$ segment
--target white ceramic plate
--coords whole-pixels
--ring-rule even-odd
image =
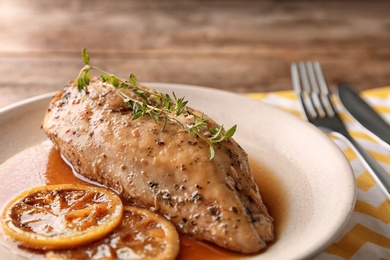
[[[338,233],[350,216],[355,202],[355,186],[353,174],[349,164],[344,155],[332,141],[316,128],[296,117],[278,109],[240,95],[218,90],[186,85],[151,83],[146,85],[167,93],[175,92],[177,96],[185,96],[191,107],[201,110],[225,126],[238,125],[235,138],[253,159],[265,165],[283,184],[288,201],[288,218],[280,233],[277,241],[261,254],[254,257],[257,259],[300,259],[313,257],[330,245],[337,237]],[[0,110],[0,164],[19,151],[39,143],[46,139],[40,127],[41,122],[49,102],[53,95],[49,94],[24,101]],[[0,256],[7,253],[2,249]]]

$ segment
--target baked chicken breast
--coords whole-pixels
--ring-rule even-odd
[[[244,253],[254,253],[266,247],[266,243],[274,238],[272,219],[263,203],[248,162],[247,154],[232,138],[222,141],[215,149],[215,157],[210,161],[209,144],[170,119],[163,128],[164,120],[155,120],[149,116],[144,116],[132,121],[134,113],[117,94],[114,87],[93,79],[85,90],[80,92],[73,83],[69,83],[62,91],[58,92],[51,102],[43,121],[42,128],[76,172],[91,180],[98,182],[116,191],[127,203],[152,209],[162,214],[172,222],[179,231],[196,239],[210,242],[231,250]],[[193,116],[182,116],[181,120],[191,124],[194,120]],[[205,116],[210,127],[219,127],[213,120]],[[201,116],[200,112],[191,109],[191,113]]]

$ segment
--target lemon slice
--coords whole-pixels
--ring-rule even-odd
[[[121,224],[107,237],[90,245],[69,250],[53,251],[46,253],[46,259],[175,259],[179,251],[179,237],[174,225],[162,216],[149,210],[130,206],[125,206]]]
[[[121,200],[118,195],[108,189],[81,185],[75,185],[64,184],[48,186],[36,187],[22,193],[11,201],[5,208],[2,215],[3,227],[6,234],[21,245],[30,248],[46,250],[71,248],[97,240],[107,235],[119,225],[122,219],[123,205]]]

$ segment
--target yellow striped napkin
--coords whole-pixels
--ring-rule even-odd
[[[339,239],[322,253],[315,258],[323,260],[327,259],[390,259],[390,202],[385,196],[363,165],[351,149],[342,141],[335,139],[335,142],[344,152],[351,164],[355,175],[357,186],[357,202],[350,220],[343,230]],[[368,135],[365,129],[348,114],[342,106],[337,98],[335,98],[337,108],[351,133],[352,136],[377,159],[384,168],[390,173],[390,151],[378,143]],[[298,116],[303,118],[300,112],[300,107],[293,91],[281,91],[283,92],[260,93],[247,94],[250,98],[256,99],[268,104],[279,107]],[[368,103],[374,107],[384,117],[386,121],[390,123],[390,87],[368,90],[361,93]]]

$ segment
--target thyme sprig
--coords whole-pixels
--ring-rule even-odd
[[[90,65],[90,58],[85,47],[82,51],[82,58],[85,65],[81,70],[76,80],[76,85],[79,92],[87,90],[90,82],[90,71],[93,70],[99,72],[102,80],[106,85],[112,87],[117,95],[122,98],[125,104],[133,110],[133,116],[131,120],[135,120],[143,116],[149,115],[156,123],[160,120],[163,120],[163,126],[161,130],[164,130],[168,121],[176,122],[181,128],[186,129],[195,136],[200,138],[208,143],[209,147],[210,161],[215,157],[215,147],[219,146],[219,143],[230,138],[234,135],[237,126],[235,125],[226,131],[224,131],[224,126],[213,128],[208,127],[208,122],[204,115],[198,116],[191,112],[187,107],[188,101],[185,101],[184,98],[178,98],[173,91],[172,96],[141,86],[137,82],[137,78],[132,73],[126,81],[95,66]],[[192,115],[194,119],[193,123],[188,124],[179,119],[181,115]],[[131,90],[125,92],[124,89]]]

